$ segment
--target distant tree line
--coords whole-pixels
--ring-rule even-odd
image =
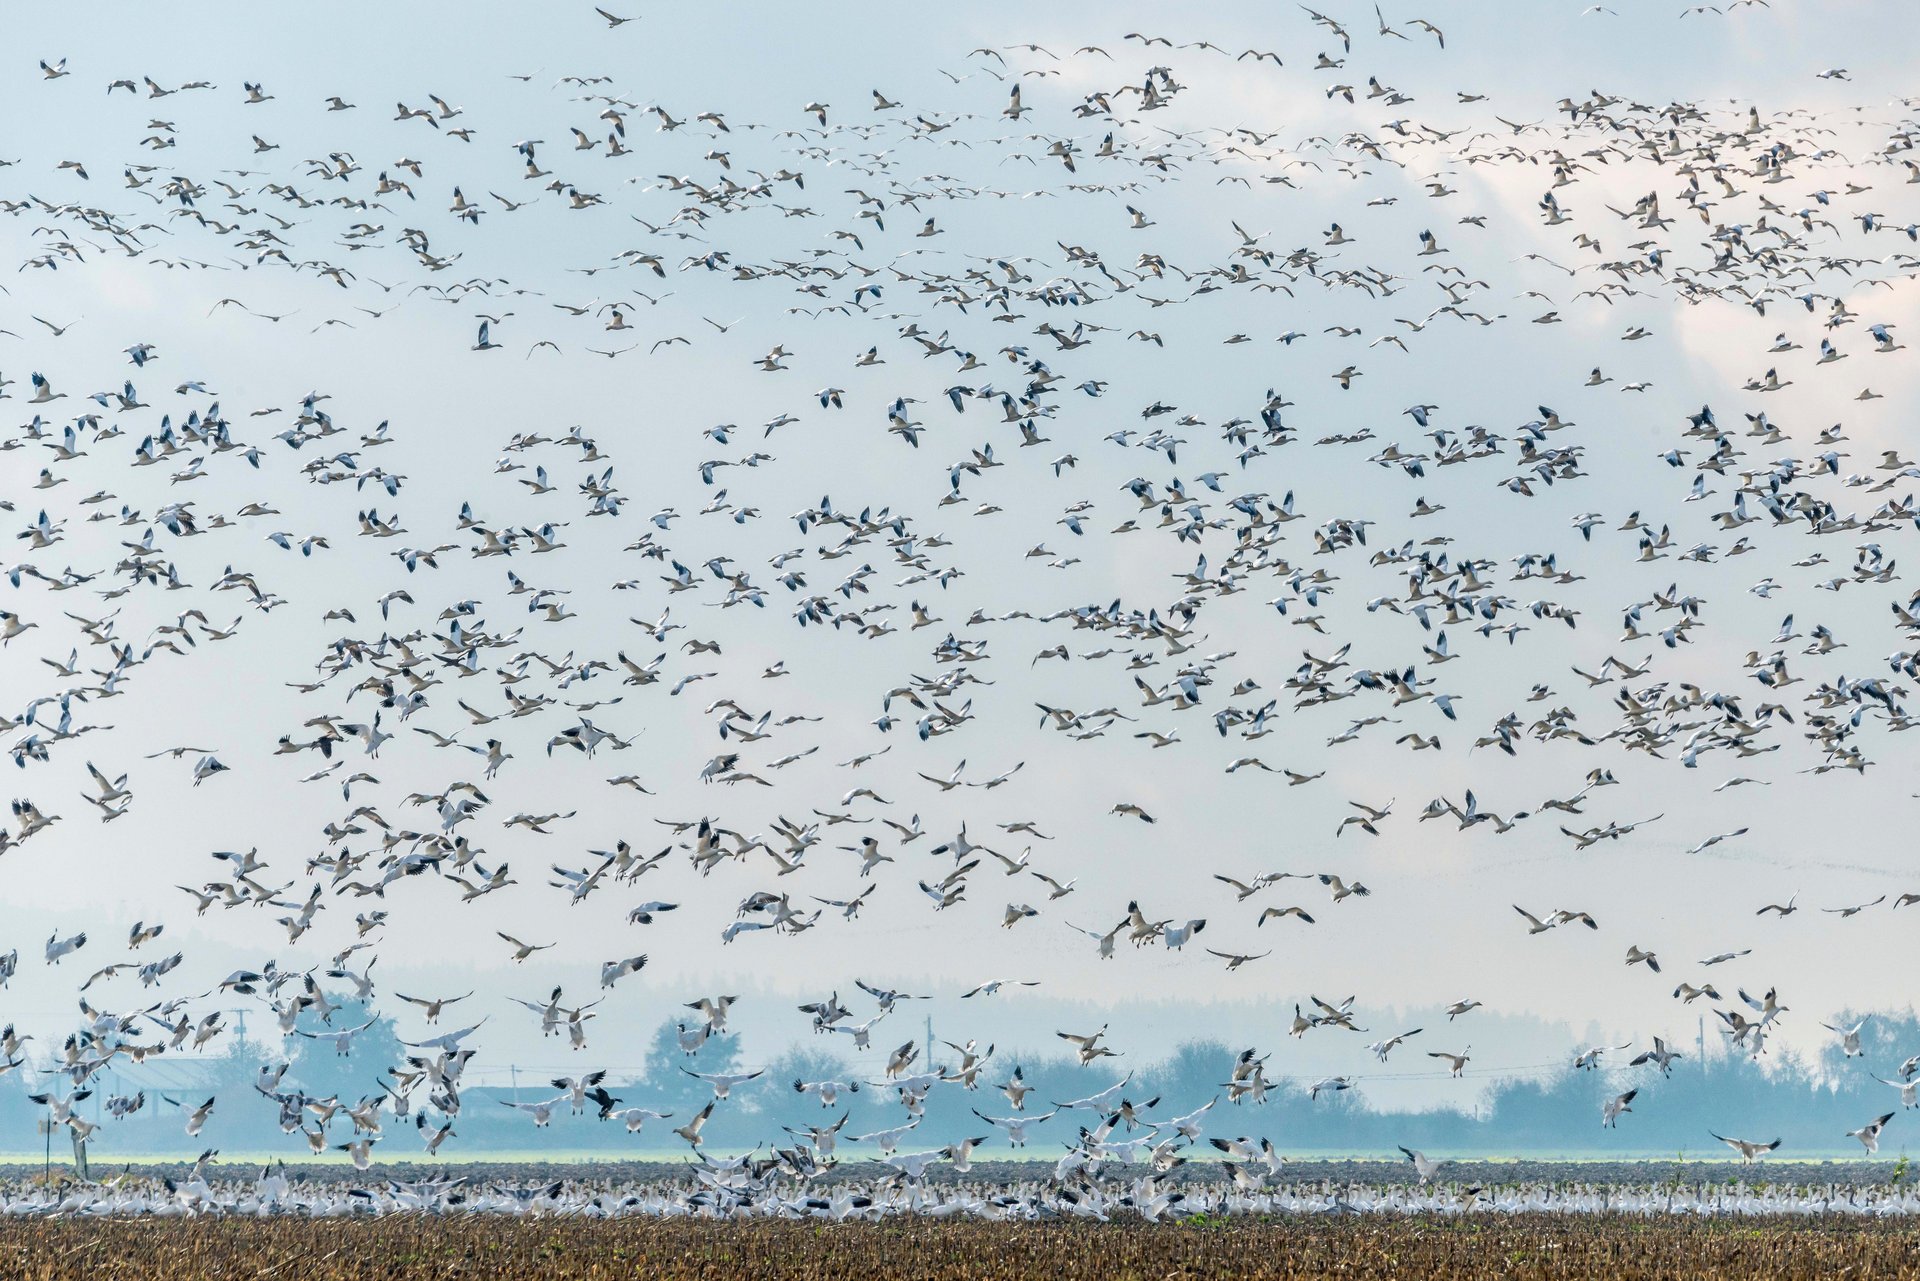
[[[1920,1019],[1910,1010],[1868,1017],[1859,1057],[1847,1058],[1835,1036],[1812,1061],[1772,1050],[1761,1060],[1711,1044],[1705,1063],[1691,1044],[1666,1075],[1653,1066],[1627,1068],[1632,1051],[1610,1053],[1594,1071],[1567,1066],[1524,1078],[1461,1082],[1475,1106],[1388,1110],[1369,1092],[1367,1072],[1356,1067],[1354,1088],[1309,1099],[1306,1081],[1274,1075],[1265,1104],[1229,1104],[1224,1086],[1241,1047],[1197,1039],[1152,1064],[1110,1058],[1088,1068],[1057,1052],[996,1051],[972,1093],[943,1083],[926,1100],[924,1118],[902,1150],[930,1149],[967,1136],[989,1136],[988,1152],[1007,1153],[1003,1135],[972,1113],[1010,1116],[1010,1103],[996,1088],[1018,1064],[1031,1087],[1028,1115],[1097,1093],[1132,1071],[1123,1095],[1156,1120],[1183,1114],[1219,1097],[1205,1124],[1208,1135],[1269,1137],[1288,1156],[1391,1155],[1401,1144],[1437,1155],[1492,1156],[1602,1155],[1720,1157],[1726,1153],[1708,1132],[1761,1141],[1780,1138],[1782,1156],[1863,1155],[1845,1132],[1901,1105],[1898,1092],[1872,1076],[1893,1080],[1905,1059],[1920,1052]],[[340,1057],[330,1039],[229,1040],[224,1055],[154,1060],[148,1070],[130,1064],[96,1078],[82,1114],[92,1118],[112,1093],[146,1092],[145,1107],[126,1121],[109,1122],[92,1145],[95,1164],[152,1155],[190,1155],[206,1145],[238,1152],[306,1153],[303,1137],[279,1130],[276,1107],[254,1090],[262,1064],[290,1063],[280,1088],[352,1103],[379,1093],[383,1070],[406,1054],[389,1019],[379,1019]],[[550,1127],[536,1131],[528,1115],[500,1104],[557,1095],[544,1074],[522,1071],[517,1087],[469,1087],[443,1158],[476,1157],[495,1150],[614,1157],[685,1149],[670,1131],[712,1098],[711,1086],[687,1073],[740,1071],[737,1039],[718,1035],[687,1055],[669,1022],[655,1030],[641,1073],[606,1085],[625,1104],[674,1113],[636,1138],[619,1125],[559,1107]],[[907,1119],[893,1088],[877,1084],[826,1048],[803,1044],[789,1048],[718,1108],[703,1132],[708,1148],[723,1153],[794,1141],[781,1127],[799,1129],[850,1114],[840,1138],[903,1125]],[[41,1151],[35,1125],[45,1113],[27,1094],[69,1088],[65,1078],[22,1067],[0,1087],[0,1150]],[[1066,1110],[1031,1132],[1027,1155],[1055,1156],[1099,1115]],[[413,1160],[422,1154],[413,1126],[387,1116],[379,1158]],[[860,1081],[861,1089],[829,1110],[794,1090],[795,1080]],[[1434,1069],[1415,1041],[1398,1049],[1379,1073],[1388,1077]],[[1640,1091],[1615,1130],[1600,1127],[1602,1102],[1632,1087]],[[201,1138],[186,1138],[182,1108],[220,1100]],[[1883,1140],[1882,1155],[1892,1159],[1908,1147],[1907,1123],[1897,1117]],[[957,1063],[950,1049],[922,1047],[915,1071]],[[334,1018],[335,1027],[353,1027],[368,1015],[350,1002]],[[852,1161],[875,1155],[871,1145],[853,1145],[836,1154]],[[344,1114],[329,1129],[335,1144],[353,1137]],[[1866,1016],[1848,1010],[1824,1021],[1847,1028]],[[430,1110],[423,1087],[413,1093],[413,1108]]]

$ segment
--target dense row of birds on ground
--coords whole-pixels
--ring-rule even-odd
[[[641,1020],[648,928],[696,917],[719,965],[777,966],[789,939],[882,916],[931,931],[1056,931],[1120,973],[1181,950],[1214,957],[1228,992],[1271,997],[1262,962],[1368,910],[1353,844],[1419,841],[1428,824],[1577,853],[1688,821],[1614,802],[1617,772],[1694,770],[1713,793],[1871,767],[1895,750],[1920,662],[1920,604],[1895,573],[1920,464],[1837,423],[1776,421],[1768,397],[1798,382],[1868,414],[1875,380],[1911,383],[1893,303],[1911,299],[1920,163],[1911,103],[1842,115],[1583,93],[1545,112],[1383,82],[1369,59],[1418,45],[1437,79],[1450,51],[1439,25],[1367,7],[1364,20],[1297,14],[1308,57],[1132,33],[1109,46],[975,48],[940,84],[969,110],[922,106],[908,85],[846,86],[756,122],[718,102],[654,102],[613,75],[486,85],[491,112],[563,113],[570,134],[504,137],[409,75],[393,110],[296,84],[173,82],[50,55],[20,93],[50,120],[104,85],[117,151],[0,167],[8,241],[23,248],[0,332],[3,506],[16,533],[0,624],[14,823],[0,839],[9,864],[110,843],[152,792],[190,793],[216,846],[221,809],[337,786],[337,817],[274,848],[219,849],[127,931],[74,923],[0,961],[74,974],[79,1022],[0,1036],[6,1070],[31,1074],[51,1120],[98,1144],[147,1097],[117,1095],[85,1115],[109,1067],[222,1052],[239,1001],[346,1057],[372,1021],[334,1020],[347,1000],[400,1019],[404,1060],[367,1065],[364,1098],[314,1097],[269,1060],[249,1096],[186,1101],[189,1136],[229,1109],[276,1108],[290,1145],[369,1166],[406,1130],[413,1154],[456,1152],[464,1080],[490,1034],[559,1037],[584,1064],[523,1110],[531,1130],[582,1112],[695,1153],[692,1192],[457,1194],[506,1209],[1021,1214],[1276,1208],[1473,1208],[1475,1193],[1278,1191],[1274,1142],[1208,1132],[1264,1101],[1287,1037],[1354,1035],[1353,1072],[1312,1081],[1315,1099],[1347,1090],[1396,1051],[1463,1076],[1477,1010],[1500,1006],[1493,973],[1429,1028],[1376,1028],[1365,1000],[1301,995],[1290,1022],[1232,1030],[1218,1097],[1183,1114],[1129,1097],[1126,1076],[1031,1110],[1021,1072],[986,1036],[926,1045],[877,959],[787,1016],[874,1067],[793,1087],[830,1109],[861,1088],[898,1098],[899,1126],[855,1136],[838,1120],[787,1131],[762,1158],[702,1154],[702,1125],[753,1072],[694,1073],[714,1088],[702,1111],[669,1116],[591,1063],[595,1019]],[[1778,320],[1735,405],[1668,405],[1630,366],[1651,328],[1622,324],[1586,379],[1491,426],[1463,421],[1444,383],[1391,419],[1302,431],[1289,389],[1344,403],[1437,340],[1503,345],[1517,328],[1600,325],[1635,301]],[[213,327],[240,350],[289,330],[382,329],[465,317],[433,378],[516,359],[549,390],[541,422],[382,421],[351,385],[241,406],[220,395],[225,370],[181,363],[183,335]],[[1112,798],[1057,832],[1030,815],[1086,742],[1136,739],[1138,772],[1224,747],[1250,805],[1288,805],[1349,742],[1393,740],[1402,777],[1346,798],[1344,819],[1251,870],[1208,849],[1205,816],[1147,801],[1144,772],[1104,780]],[[1734,1051],[1760,1056],[1790,1010],[1761,945],[1702,957],[1628,936],[1591,909],[1500,902],[1474,927],[1576,939],[1594,963],[1645,968],[1661,1000],[1703,1005]],[[777,387],[788,408],[763,422],[570,425],[569,366],[599,356],[661,385],[696,356],[737,372],[700,396]],[[97,323],[36,301],[58,281],[101,272],[220,277],[219,298],[162,333],[109,335],[113,369],[69,356]],[[857,1148],[904,1183],[1043,1136],[1068,1148],[1048,1193],[788,1192]],[[450,931],[446,954],[579,963],[579,980],[506,1000],[374,979],[388,931]],[[1195,120],[1186,100],[1223,65],[1372,122],[1304,138]],[[1401,805],[1426,756],[1536,756],[1569,785],[1494,810],[1471,790]],[[1716,604],[1811,589],[1879,600],[1848,628],[1789,613],[1766,637],[1709,634]],[[272,742],[226,742],[213,704],[235,674],[292,687],[310,711]],[[1155,209],[1227,200],[1238,210],[1315,201],[1329,225],[1302,244],[1221,214],[1201,237],[1162,245]],[[63,1209],[256,1206],[292,1196],[278,1173],[216,1192],[203,1165],[164,1194],[100,1187]],[[219,974],[169,946],[168,922],[272,918],[285,939],[253,963]],[[616,904],[630,944],[611,951],[482,916],[527,901]],[[1262,344],[1260,394],[1214,386],[1116,403],[1128,388],[1240,344]],[[112,709],[153,686],[204,689],[206,717],[166,741],[129,742]],[[1109,878],[1088,851],[1141,823],[1195,855],[1185,877]],[[701,704],[706,740],[674,744],[678,775],[643,777],[617,764],[672,699]],[[533,762],[570,764],[582,794],[636,829],[604,850],[569,836],[583,805],[514,782]],[[912,1132],[933,1092],[1004,1094],[972,1141],[916,1151]],[[499,450],[471,498],[427,505],[389,455],[456,469],[467,438]],[[688,1052],[733,1033],[734,995],[660,992]],[[466,239],[509,219],[567,265],[494,275]],[[1860,902],[1731,902],[1743,919],[1896,913],[1920,902],[1920,881]],[[1454,266],[1455,247],[1496,235],[1557,240],[1493,283]],[[1164,1175],[1194,1154],[1232,1162],[1231,1190],[1201,1194],[1098,1171],[1138,1161]],[[884,460],[891,489],[787,499],[851,449]],[[1683,1054],[1657,1035],[1573,1059],[1657,1081]],[[1072,243],[968,210],[1028,196],[1074,209]],[[1058,1031],[1089,1075],[1152,1054],[1088,1025]],[[322,1195],[313,1210],[449,1205],[451,1185]],[[1634,476],[1638,510],[1588,510],[1592,467]],[[1255,305],[1314,329],[1220,333],[1217,314]],[[1562,530],[1552,545],[1498,546],[1507,509]],[[670,294],[697,295],[703,323],[669,334],[647,318]],[[1912,1109],[1920,1059],[1860,1065]],[[1045,730],[1048,761],[1004,757],[995,725]],[[292,129],[368,139],[300,159],[273,139]],[[1040,979],[1025,974],[954,991],[975,1010]],[[620,572],[577,591],[556,567],[597,557]],[[1481,495],[1471,510],[1425,497],[1457,472]],[[1607,618],[1571,605],[1598,578],[1618,586]],[[1424,228],[1401,238],[1381,210],[1425,202]],[[1704,684],[1674,668],[1709,645],[1723,657]],[[1347,483],[1293,488],[1297,454]],[[1497,180],[1533,189],[1525,203],[1468,200]],[[1898,1106],[1847,1135],[1874,1154]],[[1638,1085],[1611,1098],[1597,1124],[1628,1124]],[[1455,660],[1506,701],[1448,688]],[[1040,679],[1064,668],[1091,697],[1054,697]],[[965,812],[950,828],[923,826],[919,799]],[[1780,575],[1743,585],[1735,558],[1753,554]],[[1748,835],[1688,833],[1689,857]],[[1760,1137],[1721,1139],[1748,1161],[1772,1149]],[[222,655],[296,615],[239,663]],[[740,323],[779,342],[737,350]]]
[[[877,1221],[906,1216],[1021,1222],[1133,1219],[1157,1222],[1256,1215],[1497,1215],[1551,1213],[1582,1215],[1897,1218],[1920,1213],[1920,1191],[1911,1186],[1877,1187],[1728,1180],[1632,1184],[1520,1182],[1493,1184],[1452,1181],[1267,1183],[1236,1168],[1219,1179],[1180,1179],[1164,1173],[1125,1171],[1105,1179],[1017,1179],[990,1183],[962,1178],[917,1182],[839,1178],[816,1184],[790,1180],[778,1159],[742,1160],[696,1166],[694,1181],[582,1178],[533,1183],[457,1177],[351,1186],[314,1181],[278,1162],[243,1177],[200,1162],[179,1179],[122,1175],[68,1186],[33,1184],[11,1189],[0,1216],[115,1216],[192,1217],[204,1215],[351,1217],[387,1214],[610,1218],[629,1217],[726,1219],[771,1218],[833,1222]]]

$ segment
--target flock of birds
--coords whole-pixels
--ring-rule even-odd
[[[899,1125],[852,1136],[845,1113],[730,1159],[703,1150],[702,1127],[755,1072],[696,1073],[713,1091],[699,1112],[668,1114],[591,1062],[596,1020],[677,1019],[683,1050],[734,1034],[735,995],[644,990],[649,928],[696,924],[718,966],[774,967],[799,935],[862,929],[865,914],[990,945],[1001,931],[1053,931],[1121,974],[1171,953],[1206,954],[1241,994],[1273,1000],[1280,960],[1369,908],[1353,845],[1418,842],[1429,825],[1591,857],[1687,818],[1614,804],[1629,770],[1724,772],[1713,792],[1865,771],[1896,750],[1920,661],[1920,602],[1895,573],[1920,464],[1871,429],[1774,417],[1771,394],[1809,382],[1865,415],[1890,379],[1912,385],[1894,307],[1912,303],[1920,126],[1909,103],[1838,117],[1586,93],[1525,121],[1523,105],[1387,82],[1369,64],[1389,50],[1443,75],[1450,47],[1439,25],[1367,6],[1364,21],[1298,13],[1300,55],[1132,33],[1108,46],[975,48],[940,87],[971,106],[938,110],[903,85],[845,86],[756,122],[718,102],[655,102],[612,75],[486,87],[492,114],[559,105],[570,133],[507,137],[410,76],[393,111],[309,84],[161,83],[135,69],[49,55],[30,88],[49,120],[103,87],[119,150],[0,167],[2,230],[22,251],[0,326],[0,505],[16,527],[0,618],[13,826],[0,833],[6,863],[89,859],[153,793],[188,794],[217,834],[222,810],[339,788],[337,815],[268,849],[218,849],[126,930],[72,925],[0,956],[0,984],[42,965],[74,976],[75,1018],[0,1034],[0,1069],[29,1075],[49,1120],[102,1147],[146,1095],[100,1098],[107,1070],[225,1052],[237,1002],[347,1058],[368,1026],[334,1019],[348,999],[399,1020],[402,1061],[366,1064],[364,1097],[312,1096],[277,1058],[248,1092],[182,1109],[189,1137],[222,1112],[272,1108],[293,1152],[450,1156],[489,1035],[559,1037],[584,1066],[520,1109],[531,1131],[582,1113],[689,1151],[688,1178],[624,1193],[573,1183],[515,1190],[456,1181],[329,1188],[214,1172],[15,1196],[7,1213],[431,1209],[847,1217],[1525,1208],[1913,1212],[1912,1191],[1440,1189],[1442,1163],[1406,1150],[1417,1184],[1379,1190],[1289,1187],[1273,1140],[1216,1132],[1264,1103],[1288,1038],[1353,1036],[1352,1072],[1311,1081],[1315,1100],[1349,1089],[1398,1050],[1460,1077],[1501,976],[1483,971],[1438,1027],[1377,1029],[1359,997],[1302,999],[1221,1069],[1219,1096],[1182,1116],[1130,1098],[1107,1027],[1058,1030],[1091,1082],[1084,1098],[1031,1107],[1021,1069],[986,1036],[993,1002],[1045,976],[991,977],[964,991],[982,1034],[930,1045],[898,1011],[921,997],[876,976],[892,949],[787,1016],[873,1067],[793,1087],[831,1111],[860,1089],[898,1100]],[[1650,327],[1621,324],[1583,385],[1522,393],[1507,421],[1470,423],[1447,400],[1305,426],[1290,393],[1340,406],[1434,343],[1503,345],[1512,331],[1684,309],[1777,322],[1735,404],[1671,405],[1633,364]],[[462,317],[434,379],[515,360],[548,389],[540,421],[378,421],[350,385],[247,405],[220,395],[251,342],[402,326]],[[1733,1052],[1761,1056],[1789,1013],[1786,956],[1758,945],[1684,965],[1587,908],[1502,903],[1484,920],[1649,972],[1649,997],[1708,1009]],[[1284,805],[1362,738],[1404,763],[1257,871],[1213,857],[1205,813],[1170,811],[1145,784],[1169,756],[1190,769],[1220,739],[1249,806]],[[574,424],[568,368],[598,356],[657,386],[697,356],[787,407],[763,421]],[[220,298],[163,333],[103,335],[113,368],[77,357],[98,322],[45,308],[39,294],[102,270],[220,279]],[[1218,68],[1311,78],[1313,98],[1371,122],[1309,138],[1195,121],[1188,96]],[[576,965],[579,978],[523,998],[375,980],[385,938],[430,933],[443,957]],[[1469,790],[1397,807],[1425,759],[1533,756],[1568,785],[1497,813]],[[1107,807],[1050,832],[1034,814],[1085,743],[1134,743]],[[1222,214],[1197,236],[1158,239],[1158,207],[1324,205],[1327,227],[1302,244]],[[560,270],[494,275],[470,240],[506,221],[561,245],[622,244]],[[496,927],[489,910],[530,901],[616,907],[627,944]],[[1832,625],[1790,613],[1764,636],[1720,635],[1727,597],[1819,589],[1847,602]],[[225,740],[233,677],[295,691],[307,712],[270,742]],[[284,930],[271,952],[217,974],[172,940],[227,916]],[[1036,1144],[1065,1147],[1051,1178],[991,1192],[928,1178]],[[203,694],[168,741],[131,741],[112,710],[155,689]],[[931,1095],[981,1091],[979,1138],[923,1150],[912,1135]],[[1173,385],[1180,364],[1263,343],[1258,391]],[[1099,875],[1101,843],[1151,824],[1181,874]],[[558,768],[635,831],[591,850],[546,782]],[[1920,1079],[1919,1055],[1860,1066],[1898,1094],[1849,1136],[1871,1156]],[[1454,264],[1521,226],[1560,243],[1489,283]],[[656,776],[617,763],[677,701],[703,707]],[[887,490],[783,499],[846,451],[885,471]],[[968,210],[1031,196],[1074,209],[1074,242],[997,215],[970,227]],[[1659,1036],[1575,1058],[1655,1081],[1684,1054]],[[1920,904],[1920,881],[1864,902],[1807,904],[1842,921]],[[1608,469],[1634,479],[1637,509],[1593,510],[1583,480]],[[472,497],[442,504],[392,458],[436,459]],[[182,362],[184,335],[222,325],[233,369]],[[294,130],[377,140],[300,157],[274,139]],[[995,741],[1036,723],[1049,758],[1010,760]],[[1780,929],[1803,905],[1738,901],[1735,916]],[[1488,174],[1531,188],[1522,204],[1468,201]],[[854,1150],[880,1177],[808,1190]],[[1198,1156],[1228,1163],[1219,1187],[1167,1181]],[[648,318],[671,295],[703,321],[669,333]],[[1630,1126],[1639,1085],[1612,1096],[1595,1126]],[[1219,333],[1221,313],[1310,328]],[[1425,206],[1418,236],[1390,232],[1393,205]],[[917,799],[966,813],[951,829],[923,826]],[[1544,510],[1557,538],[1500,545]],[[1058,669],[1084,697],[1024,696]],[[1750,1162],[1778,1141],[1713,1135]],[[610,41],[642,29],[603,9]],[[484,447],[492,480],[458,473]],[[1738,556],[1774,570],[1747,588]],[[1480,499],[1429,502],[1442,482]],[[1860,1025],[1833,1032],[1862,1059]]]
[[[189,1218],[200,1215],[343,1217],[389,1214],[738,1219],[775,1218],[824,1222],[870,1222],[901,1217],[1016,1222],[1140,1219],[1152,1222],[1243,1216],[1533,1214],[1666,1216],[1903,1218],[1920,1212],[1920,1193],[1913,1186],[1860,1188],[1837,1184],[1676,1181],[1621,1186],[1601,1183],[1319,1182],[1264,1185],[1240,1172],[1220,1181],[1175,1181],[1162,1174],[1124,1172],[1107,1178],[1017,1179],[990,1185],[964,1179],[921,1183],[843,1179],[820,1185],[784,1180],[738,1164],[696,1166],[694,1188],[679,1180],[564,1179],[530,1184],[455,1177],[351,1186],[309,1180],[272,1162],[248,1177],[225,1177],[197,1164],[182,1180],[115,1177],[66,1187],[21,1185],[0,1206],[0,1215],[26,1218],[48,1216]]]

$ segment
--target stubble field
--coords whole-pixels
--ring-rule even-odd
[[[764,1219],[732,1222],[427,1217],[409,1214],[360,1219],[16,1220],[0,1222],[0,1275],[18,1281],[77,1277],[300,1278],[304,1281],[424,1281],[429,1278],[513,1278],[517,1281],[800,1278],[910,1278],[961,1281],[1264,1277],[1423,1278],[1470,1276],[1529,1278],[1872,1278],[1920,1274],[1920,1228],[1903,1221],[1664,1219],[1543,1214],[1510,1217],[1328,1218],[1174,1224],[925,1222],[818,1224]]]

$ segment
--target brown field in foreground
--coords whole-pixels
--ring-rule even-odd
[[[1920,1228],[1907,1223],[1828,1219],[1796,1222],[1685,1221],[1545,1215],[1452,1220],[1319,1219],[1220,1224],[1068,1223],[1016,1225],[977,1222],[814,1225],[782,1221],[710,1222],[460,1219],[396,1215],[376,1220],[16,1220],[0,1222],[0,1275],[12,1281],[50,1281],[54,1278],[299,1278],[303,1281],[401,1281],[464,1278],[751,1281],[755,1278],[918,1278],[924,1281],[1054,1281],[1253,1277],[1427,1278],[1465,1276],[1520,1278],[1716,1278],[1888,1278],[1920,1274]]]

